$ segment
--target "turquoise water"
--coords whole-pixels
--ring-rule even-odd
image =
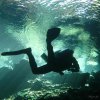
[[[53,42],[54,50],[55,51],[62,50],[66,48],[69,48],[75,50],[74,55],[77,59],[79,63],[81,71],[84,72],[95,72],[99,70],[100,52],[100,43],[99,45],[100,37],[100,1],[98,0],[46,0],[0,0],[0,52],[7,51],[17,50],[22,49],[27,47],[31,47],[32,51],[35,56],[38,66],[45,64],[45,63],[41,57],[42,53],[46,53],[46,42],[45,42],[47,30],[52,27],[59,27],[61,28],[61,32],[59,37]],[[0,56],[0,68],[6,67],[12,69],[14,68],[15,64],[17,64],[23,59],[27,60],[27,56],[25,55],[18,55],[20,56],[12,57],[4,57]]]
[[[84,71],[86,65],[94,65],[92,66],[98,65],[98,53],[99,51],[96,42],[98,42],[98,35],[97,37],[93,34],[99,34],[99,30],[95,30],[99,27],[99,6],[99,1],[95,0],[75,0],[77,1],[71,0],[50,0],[52,1],[44,0],[20,0],[8,1],[10,0],[2,1],[4,0],[0,1],[0,30],[0,40],[1,40],[0,44],[1,48],[0,51],[6,51],[24,49],[22,48],[30,47],[32,48],[38,62],[40,62],[39,65],[44,64],[43,60],[39,57],[42,53],[46,52],[46,42],[45,44],[46,33],[49,28],[56,26],[56,27],[60,27],[62,29],[61,34],[53,44],[54,46],[54,50],[56,51],[60,49],[70,48],[75,50],[75,56],[79,61],[82,71]],[[10,57],[4,58],[5,57],[1,58],[1,64],[4,64],[5,66],[10,66],[11,68],[10,64],[18,62],[18,58],[13,57],[13,58]],[[98,26],[93,27],[93,23],[94,24],[98,25]],[[94,27],[94,32],[93,33],[93,29]],[[7,64],[5,65],[5,61]],[[21,58],[23,57],[18,56]]]

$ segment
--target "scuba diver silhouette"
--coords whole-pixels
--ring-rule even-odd
[[[1,53],[2,56],[16,55],[23,54],[27,54],[29,61],[30,66],[33,74],[44,74],[52,71],[55,72],[56,72],[62,75],[64,74],[63,71],[66,70],[73,72],[79,72],[80,68],[78,62],[73,55],[74,51],[69,49],[64,50],[59,52],[56,52],[54,53],[52,44],[50,43],[60,34],[60,30],[62,29],[58,28],[50,28],[52,29],[48,29],[47,33],[47,37],[46,39],[47,47],[48,55],[47,57],[44,53],[41,57],[46,61],[47,61],[47,64],[43,65],[44,66],[37,67],[37,64],[33,55],[32,56],[31,48],[28,48],[16,51],[6,52]]]

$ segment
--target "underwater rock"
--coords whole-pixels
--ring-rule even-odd
[[[23,100],[66,100],[67,99],[67,100],[87,100],[88,99],[88,100],[99,100],[100,99],[99,93],[100,93],[100,85],[98,84],[98,88],[96,87],[95,89],[93,84],[93,86],[92,85],[90,86],[90,84],[92,81],[89,81],[89,78],[88,77],[89,74],[88,73],[82,73],[81,74],[79,73],[77,74],[78,75],[78,77],[81,77],[78,79],[82,83],[82,86],[80,87],[80,84],[77,83],[79,85],[79,87],[74,87],[74,85],[73,84],[75,84],[75,81],[77,81],[76,79],[77,79],[76,75],[75,75],[76,73],[74,75],[71,74],[69,74],[70,76],[68,76],[68,74],[65,75],[65,76],[63,76],[63,78],[60,77],[58,77],[59,75],[54,75],[56,78],[53,77],[52,79],[50,79],[51,77],[50,76],[40,76],[34,79],[28,80],[28,82],[27,82],[29,84],[28,87],[24,87],[25,88],[18,91],[17,90],[15,94],[13,94],[9,97],[9,100],[10,98],[13,98],[13,100],[21,100],[22,98]],[[95,85],[97,85],[98,82],[99,81],[98,79],[99,79],[99,74],[100,74],[100,72],[93,73],[94,77],[97,77],[97,78],[95,79],[95,82],[96,84]],[[72,78],[71,80],[73,80],[73,78],[75,78],[74,82],[72,81],[73,82],[73,84],[72,83],[70,85],[68,85],[68,81],[64,81],[67,78],[69,77],[69,78]],[[60,79],[60,81],[62,81],[61,83],[59,82],[57,83],[54,82],[54,80],[56,80],[56,79]],[[85,85],[85,84],[89,84],[89,85]],[[84,82],[84,85],[83,85],[83,82]],[[53,78],[55,79],[53,80]],[[88,79],[88,81],[86,81]],[[24,84],[26,84],[25,82]],[[73,76],[73,78],[72,77]],[[62,82],[64,82],[62,83]],[[68,76],[68,77],[67,77]],[[98,77],[97,76],[98,76]],[[97,81],[97,82],[96,81]]]
[[[31,89],[32,90],[36,91],[34,90],[40,90],[42,88],[42,84],[41,81],[36,81],[33,85]]]
[[[15,93],[21,90],[29,87],[29,84],[27,83],[28,79],[32,79],[30,78],[34,79],[36,77],[35,74],[32,78],[32,74],[30,69],[29,68],[28,62],[26,60],[22,60],[22,61],[19,62],[21,63],[16,64],[13,66],[13,70],[9,70],[8,68],[2,68],[1,67],[0,72],[2,72],[1,75],[3,77],[0,77],[0,90],[3,90],[1,91],[0,92],[0,99],[5,98],[13,94],[14,93]],[[2,73],[6,71],[7,73],[3,75],[4,74]],[[7,70],[3,71],[1,70],[5,69]]]
[[[66,88],[66,90],[64,90],[60,88],[59,87],[59,91],[56,92],[53,90],[52,89],[50,93],[49,90],[45,91],[46,92],[42,91],[30,91],[29,89],[24,91],[22,91],[17,95],[16,96],[14,99],[15,100],[22,100],[20,99],[27,100],[98,100],[100,99],[99,92],[100,94],[100,89],[95,89],[91,88],[91,90],[89,87],[86,87],[77,89],[70,88]],[[63,92],[60,92],[61,91]]]

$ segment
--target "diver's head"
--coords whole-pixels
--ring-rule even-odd
[[[74,56],[73,55],[74,51],[70,49],[67,49],[62,52],[66,55]]]

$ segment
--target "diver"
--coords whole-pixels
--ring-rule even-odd
[[[32,55],[32,53],[31,48],[28,48],[16,51],[6,52],[1,53],[2,56],[7,56],[16,55],[23,54],[27,54],[29,61],[30,66],[33,74],[44,74],[52,71],[55,72],[59,73],[61,75],[65,74],[62,72],[65,70],[67,70],[73,72],[79,72],[80,68],[78,62],[74,56],[73,55],[74,51],[69,49],[64,50],[59,52],[56,52],[54,53],[52,44],[51,43],[53,40],[57,38],[60,33],[61,29],[59,28],[50,28],[52,29],[48,29],[46,37],[46,41],[47,45],[48,56],[47,57],[44,53],[42,56],[42,59],[43,57],[46,62],[47,60],[47,64],[46,64],[42,66],[38,67],[34,57],[34,55]]]

